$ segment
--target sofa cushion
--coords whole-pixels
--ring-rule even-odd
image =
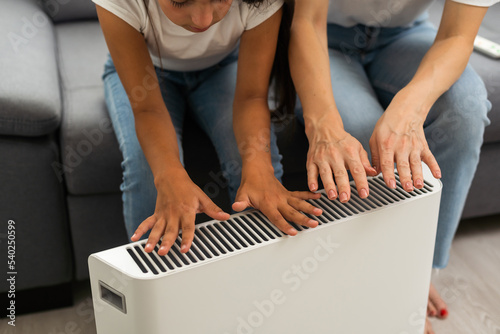
[[[485,82],[488,93],[488,98],[492,104],[492,109],[488,115],[492,123],[485,129],[484,140],[485,143],[492,143],[500,141],[500,60],[491,58],[476,51],[474,51],[470,59],[470,63]],[[500,44],[500,26],[498,22],[500,15],[500,2],[494,6],[490,7],[481,25],[478,35]],[[438,27],[440,20],[444,3],[444,0],[439,0],[434,3],[429,12],[431,21]]]
[[[0,37],[0,72],[2,76],[0,83],[0,134],[7,135],[30,136],[38,136],[51,133],[59,126],[61,115],[61,106],[59,84],[56,60],[53,26],[46,14],[31,2],[20,0],[14,1],[3,1],[0,13],[0,30],[7,33],[2,33]]]
[[[73,195],[82,195],[102,193],[119,192],[119,185],[121,181],[121,174],[120,163],[122,158],[105,105],[103,87],[101,78],[107,53],[106,45],[99,25],[97,21],[84,22],[66,23],[56,25],[56,33],[58,44],[59,62],[63,99],[63,116],[60,134],[62,162],[57,171],[59,176],[65,178],[68,192]]]
[[[12,219],[15,223],[15,243],[16,247],[15,268],[17,272],[16,287],[18,291],[39,287],[51,286],[71,281],[73,269],[65,200],[65,193],[62,185],[57,178],[52,168],[54,162],[59,161],[59,151],[54,136],[42,136],[34,138],[7,136],[0,136],[0,219],[2,230],[0,240],[0,250],[7,261],[7,222]],[[0,283],[0,292],[4,292],[9,290],[6,279],[2,279]]]
[[[469,191],[462,217],[467,218],[489,215],[497,215],[500,213],[498,203],[500,196],[500,177],[497,172],[500,168],[500,145],[496,144],[484,144],[482,147],[479,161],[474,180]]]
[[[484,137],[485,143],[489,143],[500,142],[500,60],[490,58],[475,51],[471,57],[470,61],[472,65],[481,76],[485,83],[488,91],[488,97],[492,104],[492,109],[488,116],[492,122],[486,129]],[[499,23],[500,15],[500,2],[489,9],[484,19],[478,34],[481,36],[500,44],[500,27]]]
[[[97,19],[97,15],[95,5],[91,0],[42,0],[42,4],[45,11],[52,19],[53,23],[58,23],[67,21],[82,20]]]
[[[108,194],[88,196],[75,196],[69,195],[67,198],[69,219],[71,236],[74,253],[75,269],[75,276],[76,280],[81,280],[88,279],[89,275],[88,266],[88,258],[90,254],[121,245],[125,244],[128,240],[125,228],[122,211],[122,203],[120,193]]]

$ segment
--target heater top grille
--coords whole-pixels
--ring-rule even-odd
[[[164,273],[171,273],[196,264],[218,258],[253,247],[257,245],[275,241],[286,235],[269,222],[265,216],[256,210],[233,215],[226,221],[210,221],[197,225],[195,229],[195,236],[190,250],[184,254],[180,253],[181,234],[176,241],[167,255],[163,256],[158,255],[159,246],[156,245],[155,250],[149,254],[144,251],[146,241],[136,242],[126,247],[128,253],[143,273],[157,275]],[[323,210],[323,214],[317,217],[305,215],[319,222],[319,226],[346,219],[351,216],[371,211],[430,193],[434,192],[434,185],[424,180],[424,187],[408,193],[402,187],[397,174],[396,175],[397,186],[395,190],[387,188],[381,176],[369,178],[370,196],[366,199],[362,199],[351,182],[351,200],[347,203],[342,203],[338,200],[331,201],[326,196],[324,191],[320,191],[321,195],[319,199],[307,201]],[[293,223],[289,223],[300,232],[309,228]]]

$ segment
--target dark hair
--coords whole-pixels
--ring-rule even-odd
[[[270,79],[270,83],[273,88],[273,93],[275,105],[272,116],[273,120],[278,121],[282,120],[288,115],[293,115],[296,101],[296,93],[291,76],[289,67],[288,54],[291,24],[293,18],[294,4],[294,0],[284,0],[282,19],[280,25],[277,47],[274,60]],[[149,0],[143,0],[150,22],[158,52],[158,56],[161,68],[163,68],[161,61],[162,61],[156,33],[149,11]],[[244,3],[258,7],[263,3],[270,0],[242,0]]]
[[[283,7],[282,17],[280,25],[277,46],[273,65],[270,80],[270,84],[273,89],[272,94],[274,98],[275,109],[272,112],[272,119],[275,121],[283,121],[287,116],[294,115],[294,110],[296,103],[296,91],[291,76],[289,65],[288,53],[290,37],[290,33],[294,10],[294,0],[285,0]],[[267,0],[241,0],[245,3],[258,7]]]
[[[266,1],[267,0],[243,0],[241,1],[247,4],[254,5],[256,7],[257,7],[262,3]]]
[[[296,103],[296,91],[292,79],[290,71],[288,54],[290,38],[290,33],[294,10],[294,0],[285,0],[283,7],[283,12],[279,32],[277,47],[271,75],[271,80],[275,81],[273,86],[274,92],[274,96],[276,108],[273,112],[273,120],[278,121],[282,121],[288,116],[293,116]]]

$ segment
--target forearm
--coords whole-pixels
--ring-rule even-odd
[[[343,124],[335,103],[331,82],[329,60],[326,31],[326,17],[323,23],[315,23],[310,19],[296,14],[291,29],[291,36],[289,54],[291,74],[298,94],[302,103],[306,132],[308,137],[323,124],[328,124],[329,127],[335,130],[343,130]]]
[[[242,181],[258,173],[265,173],[274,176],[271,158],[270,139],[271,127],[270,122],[271,114],[268,104],[269,81],[273,62],[275,54],[282,11],[280,9],[268,19],[255,28],[245,31],[241,38],[238,62],[238,70],[236,88],[233,106],[233,128],[242,160]]]
[[[232,206],[235,211],[241,211],[249,207],[260,210],[270,221],[282,231],[294,236],[297,232],[287,221],[314,228],[318,223],[300,212],[317,215],[321,214],[321,210],[316,209],[304,200],[320,197],[317,195],[302,193],[292,193],[286,190],[275,176],[271,156],[271,115],[268,104],[269,78],[276,47],[281,13],[279,11],[258,27],[245,32],[241,39],[236,90],[233,107],[233,126],[236,139],[242,159],[242,178],[238,193]]]
[[[358,190],[363,199],[368,196],[368,186],[366,178],[368,172],[371,176],[376,172],[370,165],[367,155],[362,146],[357,140],[344,130],[343,123],[335,102],[330,71],[330,59],[327,40],[327,23],[328,1],[322,0],[296,0],[296,6],[291,31],[289,54],[291,74],[298,94],[302,104],[305,130],[309,143],[309,147],[306,166],[309,190],[314,191],[318,190],[318,177],[320,177],[329,199],[334,200],[338,194],[341,201],[346,202],[350,197],[350,185],[346,168],[350,169]]]
[[[243,178],[255,172],[264,173],[273,173],[273,169],[271,160],[270,139],[271,124],[270,123],[270,112],[267,104],[267,100],[258,98],[242,101],[235,100],[233,118],[233,126],[236,139],[242,159],[242,174]]]
[[[176,132],[167,110],[160,111],[134,111],[136,132],[140,144],[153,174],[154,178],[156,184],[170,177],[175,174],[182,173],[186,173],[180,161]]]
[[[158,180],[166,179],[167,175],[171,177],[173,171],[184,171],[180,162],[176,134],[160,90],[156,75],[151,75],[155,70],[144,37],[134,28],[120,18],[99,6],[96,6],[99,19],[108,47],[121,82],[127,94],[134,115],[136,132],[139,142],[153,174],[156,185]],[[144,89],[145,95],[139,96],[133,92],[138,88],[143,88],[147,84],[148,89]]]
[[[453,85],[460,77],[466,66],[473,49],[474,39],[484,16],[488,8],[484,7],[468,5],[449,0],[445,4],[441,21],[435,41],[421,62],[417,71],[410,83],[398,93],[391,104],[401,105],[400,113],[403,113],[403,109],[413,110],[417,117],[424,119],[437,99]],[[397,109],[392,107],[391,112]]]
[[[420,118],[424,119],[437,99],[453,85],[461,75],[467,65],[471,53],[473,49],[473,45],[470,41],[460,36],[456,36],[445,39],[436,41],[424,57],[415,75],[408,85],[401,90],[395,97],[395,101],[404,101],[403,103],[409,106]],[[404,108],[399,108],[399,112],[404,112]]]

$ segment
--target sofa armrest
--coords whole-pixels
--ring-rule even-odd
[[[0,31],[4,32],[0,35],[0,71],[2,79],[0,81],[0,135],[38,136],[50,133],[57,129],[61,120],[61,99],[56,56],[56,45],[52,21],[33,1],[21,0],[14,1],[3,1],[0,13]]]

